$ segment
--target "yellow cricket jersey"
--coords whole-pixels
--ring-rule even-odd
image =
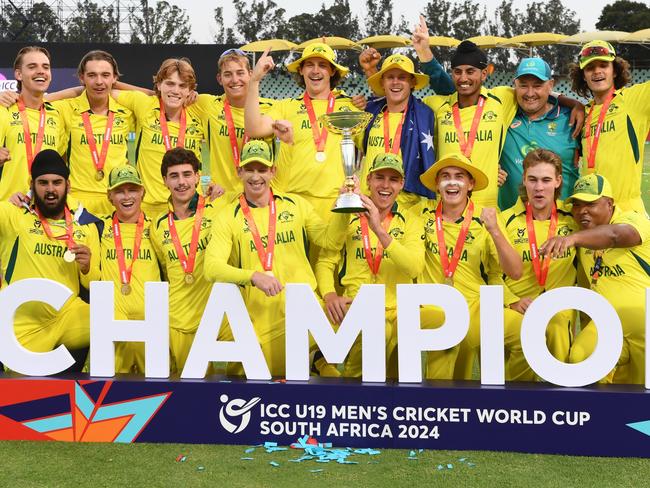
[[[322,162],[316,161],[316,147],[308,114],[304,102],[304,94],[296,98],[286,99],[275,102],[273,106],[266,114],[275,120],[288,120],[293,124],[294,138],[293,145],[281,144],[277,161],[276,186],[283,191],[300,194],[305,197],[330,198],[335,199],[345,179],[343,168],[340,142],[343,136],[332,133],[328,133],[324,151],[326,159]],[[357,111],[348,96],[335,89],[334,93],[336,97],[333,111]],[[312,100],[316,119],[326,113],[328,100]]]
[[[508,127],[516,114],[517,104],[513,88],[509,87],[498,87],[490,89],[482,87],[481,94],[486,100],[478,127],[472,153],[469,159],[489,177],[489,184],[487,188],[473,193],[472,198],[474,202],[487,207],[497,207],[498,185],[498,166]],[[459,100],[456,92],[448,96],[436,95],[427,97],[422,100],[434,111],[436,123],[434,142],[438,159],[443,158],[451,153],[460,153],[461,151],[454,121],[452,106]],[[477,105],[460,108],[460,116],[466,140],[468,140]]]
[[[67,248],[66,240],[58,240],[48,238],[37,215],[24,208],[15,206],[8,202],[0,202],[0,260],[3,278],[2,289],[19,280],[31,278],[47,278],[58,282],[69,288],[75,297],[79,294],[80,284],[88,289],[90,281],[98,280],[100,276],[99,266],[100,254],[98,230],[95,224],[80,225],[73,222],[73,237],[76,243],[86,245],[91,251],[91,265],[89,273],[81,275],[77,263],[64,261],[63,256]],[[58,314],[52,307],[41,302],[28,302],[18,308],[14,321],[18,323],[44,323]],[[54,237],[65,235],[65,220],[48,220]]]
[[[65,123],[69,134],[68,151],[68,159],[70,170],[71,196],[83,202],[85,197],[106,199],[108,177],[111,170],[127,161],[127,142],[128,134],[134,131],[135,125],[132,111],[117,103],[113,98],[109,98],[109,111],[115,113],[110,143],[104,167],[104,178],[100,182],[95,179],[96,171],[91,154],[81,114],[90,110],[89,102],[85,90],[79,97],[52,102],[59,111]],[[108,116],[103,115],[89,114],[98,154],[101,154],[105,130]]]
[[[191,106],[198,110],[202,118],[210,151],[210,175],[213,181],[223,187],[225,191],[231,191],[242,192],[241,182],[237,175],[231,144],[230,137],[224,110],[225,95],[217,96],[206,94],[200,94],[195,104]],[[244,131],[244,109],[230,105],[236,135],[239,152],[243,146]],[[261,98],[259,102],[261,113],[266,114],[274,102],[272,99]]]
[[[30,176],[28,165],[23,124],[17,104],[14,104],[8,108],[0,107],[0,146],[6,147],[10,152],[11,159],[0,167],[0,201],[6,201],[13,194],[18,191],[25,192],[29,188]],[[50,102],[44,102],[46,114],[43,138],[41,150],[52,149],[62,154],[66,151],[67,140],[67,132],[58,110]],[[40,115],[40,110],[36,109],[26,108],[31,137],[33,156],[36,156],[36,141],[39,127]]]
[[[396,309],[396,285],[402,283],[413,283],[422,270],[424,254],[424,248],[421,237],[422,233],[422,221],[416,212],[403,212],[396,201],[391,211],[393,215],[388,232],[393,238],[389,246],[385,248],[377,276],[373,274],[367,261],[364,248],[360,220],[358,216],[353,217],[347,228],[345,245],[342,255],[340,250],[332,251],[321,251],[315,270],[321,296],[335,291],[334,272],[338,271],[339,282],[343,287],[345,296],[354,298],[363,284],[379,283],[386,285],[386,309]],[[368,229],[373,256],[375,255],[378,238],[372,230]]]
[[[514,280],[506,276],[504,280],[510,291],[520,298],[527,297],[534,298],[547,290],[562,287],[575,285],[577,276],[576,248],[570,248],[560,257],[551,260],[545,286],[539,286],[532,263],[526,219],[526,213],[525,204],[519,198],[515,205],[501,214],[502,219],[505,223],[505,235],[522,259],[524,265],[522,277],[518,280]],[[560,200],[556,201],[558,221],[555,236],[565,236],[576,231],[578,227],[574,220],[570,211]],[[543,221],[534,220],[535,235],[538,249],[549,237],[548,233],[551,219]]]
[[[475,204],[472,218],[458,264],[453,277],[453,285],[468,301],[479,300],[480,285],[503,285],[502,272],[496,247],[491,236],[479,218],[483,209],[480,205]],[[421,206],[421,216],[423,220],[424,230],[423,238],[425,243],[425,264],[421,282],[428,283],[444,283],[445,279],[440,258],[435,219],[437,201],[429,200]],[[450,262],[467,211],[466,207],[461,218],[453,223],[442,220],[447,254]],[[505,289],[504,294],[506,304],[514,303],[517,299]],[[507,236],[503,220],[499,214],[498,222],[503,234]]]
[[[166,152],[160,122],[160,108],[158,96],[150,96],[138,91],[120,91],[117,98],[118,102],[133,112],[137,123],[136,144],[136,163],[146,191],[143,201],[148,204],[164,204],[170,197],[169,191],[163,182],[160,169],[163,156]],[[184,148],[193,152],[201,159],[201,144],[205,137],[202,120],[198,110],[194,104],[186,108],[186,122]],[[176,148],[179,132],[179,122],[167,122],[171,146]]]
[[[628,224],[635,228],[641,236],[642,244],[629,248],[613,248],[602,251],[596,251],[580,247],[579,254],[580,263],[590,280],[594,272],[594,265],[598,254],[602,253],[602,267],[595,285],[591,285],[593,289],[604,296],[615,308],[624,307],[644,307],[646,288],[650,286],[650,221],[642,215],[634,211],[624,212],[616,207],[609,224]]]
[[[193,274],[194,280],[192,284],[187,284],[184,279],[185,275],[177,254],[169,229],[167,213],[159,215],[153,222],[151,229],[151,241],[162,267],[163,274],[169,283],[169,327],[188,333],[195,332],[199,324],[212,287],[210,282],[206,279],[204,269],[204,261],[206,249],[211,236],[211,228],[214,221],[218,218],[215,204],[206,203],[201,224]],[[195,216],[181,220],[175,220],[175,226],[186,256],[189,252]],[[196,208],[198,193],[191,204],[191,208]]]
[[[212,228],[212,236],[205,260],[205,276],[209,281],[235,283],[244,286],[242,293],[260,342],[266,342],[284,334],[284,292],[270,298],[257,288],[251,285],[251,277],[255,271],[264,272],[253,238],[239,203],[239,195],[235,195],[222,210],[219,223]],[[273,274],[284,286],[288,283],[307,283],[315,291],[318,284],[308,260],[308,247],[311,242],[323,248],[335,250],[342,248],[349,214],[336,214],[327,225],[306,200],[296,195],[274,192],[277,216],[275,246],[272,267]],[[251,212],[263,243],[268,241],[269,207],[256,208],[251,205]]]
[[[112,216],[103,216],[104,227],[100,242],[101,246],[101,281],[113,281],[115,289],[114,297],[115,303],[115,319],[144,320],[144,283],[150,281],[161,281],[160,269],[150,233],[151,219],[145,218],[140,247],[137,259],[133,265],[130,283],[131,287],[131,293],[127,295],[121,293],[122,282],[118,262],[114,237]],[[120,227],[126,267],[131,267],[137,223],[120,223]]]
[[[644,160],[645,141],[650,129],[650,80],[646,82],[623,88],[616,91],[604,119],[595,157],[595,165],[593,171],[605,177],[611,184],[616,205],[623,211],[634,210],[645,214],[645,210],[641,194],[641,182]],[[586,107],[587,114],[593,108],[590,126],[584,129],[590,131],[590,145],[595,133],[602,105],[595,105],[592,100]],[[590,171],[587,167],[589,148],[583,131],[581,173],[584,174]]]
[[[385,146],[384,137],[384,116],[382,112],[376,118],[370,130],[368,140],[367,146],[365,150],[365,162],[360,173],[360,181],[362,190],[367,192],[367,186],[366,181],[369,169],[376,156],[387,152]],[[389,112],[389,132],[390,136],[389,140],[391,149],[393,146],[393,141],[399,124],[402,118],[402,112],[392,113]],[[401,149],[399,149],[397,154],[401,155]]]

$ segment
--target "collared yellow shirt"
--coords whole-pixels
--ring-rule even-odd
[[[6,201],[10,196],[19,191],[26,192],[29,187],[31,179],[28,166],[24,132],[22,121],[17,104],[13,104],[8,108],[0,107],[0,146],[6,147],[10,153],[11,159],[3,164],[0,168],[0,201]],[[67,133],[64,122],[61,117],[58,109],[48,102],[44,102],[46,114],[41,150],[52,149],[63,155],[67,145]],[[36,155],[36,140],[39,128],[40,110],[36,109],[26,108],[26,112],[31,136],[33,157]]]
[[[597,148],[594,169],[589,171],[587,161],[589,150],[583,130],[581,173],[583,174],[593,171],[605,177],[611,184],[615,203],[623,211],[634,210],[645,214],[645,210],[641,194],[641,184],[644,160],[645,141],[650,129],[650,80],[646,82],[623,88],[616,91],[604,119]],[[602,106],[591,101],[585,108],[587,113],[593,108],[590,126],[584,130],[590,130],[592,144]]]
[[[120,91],[117,101],[133,112],[137,123],[136,144],[136,164],[146,191],[143,200],[147,204],[164,204],[169,198],[170,194],[162,179],[160,168],[163,157],[167,150],[164,144],[160,122],[160,111],[159,98],[155,96],[149,96],[139,91]],[[200,114],[195,104],[186,108],[186,123],[184,149],[194,152],[201,161],[201,145],[206,136]],[[179,133],[179,123],[167,121],[171,147],[176,147]]]
[[[513,88],[504,86],[490,89],[481,87],[481,95],[486,99],[471,155],[469,159],[488,176],[489,184],[484,190],[473,192],[472,199],[476,203],[486,207],[497,207],[498,185],[498,166],[508,127],[516,114],[517,104]],[[460,145],[453,116],[453,106],[458,102],[458,96],[456,92],[450,95],[435,95],[424,98],[423,102],[435,112],[436,123],[434,143],[438,160],[452,153],[461,153]],[[472,126],[472,122],[477,109],[477,105],[466,107],[459,109],[463,131],[467,141]]]
[[[67,152],[70,170],[71,196],[79,199],[83,202],[84,197],[101,198],[106,196],[108,177],[111,170],[127,161],[127,141],[129,133],[134,131],[135,123],[132,111],[116,102],[113,98],[109,96],[109,111],[115,113],[110,143],[103,171],[105,176],[99,182],[96,178],[96,171],[87,138],[81,113],[91,111],[85,90],[81,95],[75,98],[60,100],[52,103],[59,111],[68,129],[69,139]],[[101,153],[108,116],[90,113],[90,119],[94,138],[96,143],[98,155]]]
[[[511,292],[520,298],[527,297],[534,298],[547,290],[555,288],[575,285],[577,277],[577,253],[575,248],[570,248],[560,257],[551,260],[545,286],[539,285],[532,263],[526,219],[526,208],[522,200],[518,199],[515,205],[501,214],[502,219],[505,223],[505,235],[522,259],[524,267],[522,277],[518,280],[514,280],[506,276],[505,281]],[[556,201],[558,221],[555,236],[548,236],[550,220],[540,221],[534,220],[535,235],[538,249],[549,237],[560,236],[566,236],[578,230],[578,226],[575,222],[569,209],[560,200]],[[540,265],[544,261],[540,259]]]
[[[127,296],[121,292],[122,280],[119,268],[113,229],[113,216],[103,216],[104,227],[100,242],[101,248],[101,281],[113,281],[115,289],[114,298],[116,319],[143,320],[145,307],[144,298],[144,283],[151,281],[161,281],[160,268],[151,239],[151,219],[145,218],[143,228],[140,247],[136,261],[133,263],[133,252],[136,233],[137,223],[120,223],[120,228],[126,268],[132,266],[132,272],[130,281],[131,291]]]

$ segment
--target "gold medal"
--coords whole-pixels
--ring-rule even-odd
[[[325,152],[319,151],[317,152],[316,153],[315,158],[317,162],[323,162],[326,160],[326,156]]]
[[[190,273],[186,273],[184,277],[184,280],[186,284],[190,285],[194,282],[194,278],[192,274]]]
[[[128,283],[124,283],[121,287],[121,293],[124,295],[128,295],[130,294],[132,289],[130,284]]]
[[[95,175],[95,179],[98,181],[102,181],[104,178],[104,174],[103,170],[98,170]]]
[[[453,277],[446,277],[445,280],[445,284],[449,286],[453,287],[454,285]]]
[[[76,256],[73,252],[68,249],[68,250],[65,251],[63,257],[64,261],[70,263],[74,262],[76,258]]]

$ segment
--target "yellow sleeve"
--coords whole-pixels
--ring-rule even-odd
[[[149,96],[142,92],[134,90],[119,90],[116,99],[117,102],[133,112],[137,120],[144,120],[151,105],[151,100],[154,96]]]
[[[85,275],[80,272],[79,275],[81,284],[86,288],[90,288],[90,282],[95,281],[99,281],[101,278],[101,270],[100,266],[101,256],[99,233],[98,228],[96,224],[87,224],[86,233],[86,238],[84,243],[90,250],[91,255],[89,272]]]
[[[60,117],[64,124],[67,132],[69,134],[71,126],[71,120],[73,112],[72,101],[73,99],[64,99],[60,100],[49,102],[59,113]]]
[[[504,122],[504,126],[509,126],[517,111],[518,106],[514,89],[509,86],[499,86],[490,90],[490,92],[500,99],[503,107]]]
[[[646,244],[650,241],[650,220],[636,212],[626,212],[613,222],[616,224],[626,224],[632,226],[639,234],[643,245]]]
[[[334,274],[340,262],[342,250],[327,250],[323,249],[320,253],[314,271],[317,281],[318,287],[321,297],[324,297],[327,293],[336,292],[334,278]]]
[[[193,105],[196,108],[202,119],[206,119],[209,117],[210,113],[214,106],[214,101],[216,97],[212,95],[208,94],[199,94],[196,100]]]
[[[291,99],[286,99],[277,101],[270,106],[266,112],[263,112],[263,115],[266,115],[270,117],[274,120],[283,120],[288,118],[286,114],[286,108],[291,101]]]
[[[434,95],[426,97],[421,101],[430,107],[435,114],[437,111],[448,97],[441,95]]]
[[[300,206],[301,212],[304,217],[305,229],[310,241],[312,241],[321,248],[332,250],[340,250],[343,246],[345,239],[347,227],[350,219],[350,214],[342,213],[334,213],[329,223],[325,222],[308,201],[294,195],[292,196]]]
[[[8,109],[4,107],[0,107],[0,146],[5,146],[6,142],[5,140],[7,131],[9,127],[9,114]]]
[[[627,109],[638,113],[646,117],[650,117],[650,81],[636,84],[624,89],[623,93],[625,100],[625,105]]]
[[[423,220],[416,210],[408,210],[404,238],[400,241],[394,238],[386,249],[390,253],[391,259],[401,270],[412,278],[416,278],[423,271],[425,251],[424,242],[421,238],[423,232],[424,226]]]
[[[162,271],[164,280],[168,281],[167,273],[167,269],[165,263],[163,252],[161,245],[161,232],[158,221],[161,215],[159,215],[153,220],[150,227],[151,237],[150,241],[158,262]]]
[[[251,278],[256,270],[238,268],[228,263],[235,238],[232,225],[236,221],[232,220],[229,222],[223,222],[217,225],[213,225],[211,231],[211,238],[207,248],[204,263],[204,275],[207,281],[218,282],[233,283],[241,285],[247,285],[251,283]]]
[[[16,207],[9,202],[0,202],[0,237],[4,237],[6,235],[14,232],[12,223],[14,214],[16,216]]]

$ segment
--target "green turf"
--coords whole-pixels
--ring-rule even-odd
[[[382,450],[378,456],[357,456],[349,458],[359,461],[358,465],[308,462],[294,463],[287,461],[299,457],[301,451],[288,451],[269,454],[260,449],[250,454],[244,454],[245,446],[224,446],[157,444],[128,445],[21,442],[0,442],[0,454],[4,460],[0,478],[0,486],[12,488],[50,486],[62,487],[141,486],[223,486],[228,488],[273,486],[284,487],[292,486],[301,487],[314,483],[320,486],[442,486],[450,483],[454,486],[544,487],[599,486],[641,486],[650,476],[650,461],[636,458],[597,458],[514,454],[491,452],[426,451],[417,454],[418,460],[408,460],[409,450]],[[452,469],[437,470],[437,465],[451,463]],[[186,462],[174,461],[179,454],[186,454]],[[252,461],[243,461],[240,457],[253,457]],[[270,466],[270,460],[279,463],[278,467]],[[467,458],[466,462],[459,462],[459,458]],[[467,461],[474,463],[474,467],[468,466]]]

